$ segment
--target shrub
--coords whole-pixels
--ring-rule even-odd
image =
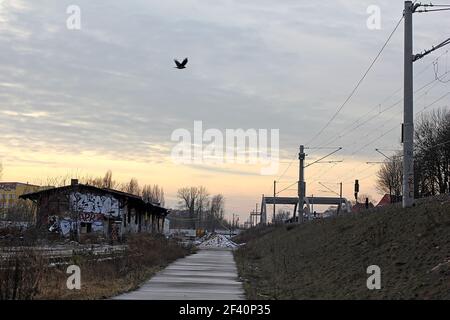
[[[19,252],[13,249],[2,251],[2,255],[0,262],[0,300],[14,300],[33,299],[38,294],[46,264],[45,258],[39,252],[26,248],[21,248]]]

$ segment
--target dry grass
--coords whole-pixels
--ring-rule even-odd
[[[363,214],[313,221],[302,225],[273,227],[269,230],[253,230],[251,234],[241,236],[247,244],[235,253],[240,274],[246,281],[245,285],[248,298],[253,299],[450,299],[450,200],[448,196],[443,196],[420,201],[416,207],[404,211],[398,206],[390,206],[382,210],[371,210]],[[366,286],[367,275],[366,270],[369,265],[378,265],[381,269],[382,290],[368,290]]]
[[[9,251],[4,251],[13,256],[9,259],[0,259],[0,300],[21,300],[32,299],[38,292],[43,279],[46,268],[46,259],[43,258],[42,255],[32,249],[25,248],[19,253],[13,253]]]
[[[89,255],[76,255],[69,261],[55,267],[48,267],[48,260],[44,269],[40,274],[39,282],[32,294],[27,296],[15,296],[16,299],[98,299],[107,298],[135,289],[147,279],[173,261],[188,254],[188,250],[184,249],[174,242],[166,239],[162,235],[138,234],[130,237],[127,242],[128,248],[125,254],[113,254],[101,261]],[[67,266],[72,264],[79,266],[81,270],[81,290],[67,290],[66,282],[70,274],[66,273]],[[2,278],[11,279],[11,273],[3,273]],[[5,299],[13,299],[11,295]],[[18,269],[23,271],[24,267]]]

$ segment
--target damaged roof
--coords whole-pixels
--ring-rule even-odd
[[[156,211],[161,214],[167,215],[169,212],[169,210],[156,204],[149,202],[144,201],[142,197],[129,193],[107,188],[102,188],[90,185],[80,184],[71,185],[60,187],[55,187],[42,190],[21,195],[19,198],[32,200],[34,201],[38,200],[41,196],[51,194],[86,190],[113,195],[119,198],[126,199],[144,207],[150,210]]]

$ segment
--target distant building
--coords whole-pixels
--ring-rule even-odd
[[[352,206],[352,212],[357,213],[361,212],[368,209],[374,208],[374,206],[372,202],[368,203],[368,207],[366,209],[366,204],[364,203],[357,203]]]
[[[377,207],[381,207],[386,205],[391,204],[391,196],[389,194],[385,194],[381,199],[377,205],[375,206]]]
[[[17,205],[20,196],[26,193],[37,191],[42,187],[26,183],[16,182],[0,182],[0,216],[6,214],[7,209],[11,209]]]
[[[385,194],[376,206],[376,207],[380,207],[394,203],[403,201],[401,196],[397,196],[393,195]]]
[[[36,215],[36,225],[47,229],[52,232],[56,232],[65,237],[70,237],[80,240],[89,235],[104,237],[110,240],[119,240],[127,233],[150,232],[158,233],[163,231],[165,217],[169,213],[167,209],[145,201],[141,197],[112,189],[100,188],[88,185],[79,184],[77,179],[73,179],[71,185],[24,194],[20,198],[32,200],[36,203],[37,210]]]

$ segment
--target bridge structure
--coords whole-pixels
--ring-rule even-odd
[[[310,219],[312,214],[314,205],[338,205],[343,212],[351,213],[351,204],[346,198],[342,197],[318,197],[312,196],[308,197],[304,197],[304,210],[297,210],[299,202],[299,197],[267,197],[263,195],[261,202],[261,217],[260,222],[263,224],[267,224],[268,221],[267,216],[267,210],[266,205],[269,204],[274,205],[272,204],[289,205],[294,205],[294,210],[293,221],[297,221],[298,217],[296,217],[297,212],[304,212],[306,218]]]

